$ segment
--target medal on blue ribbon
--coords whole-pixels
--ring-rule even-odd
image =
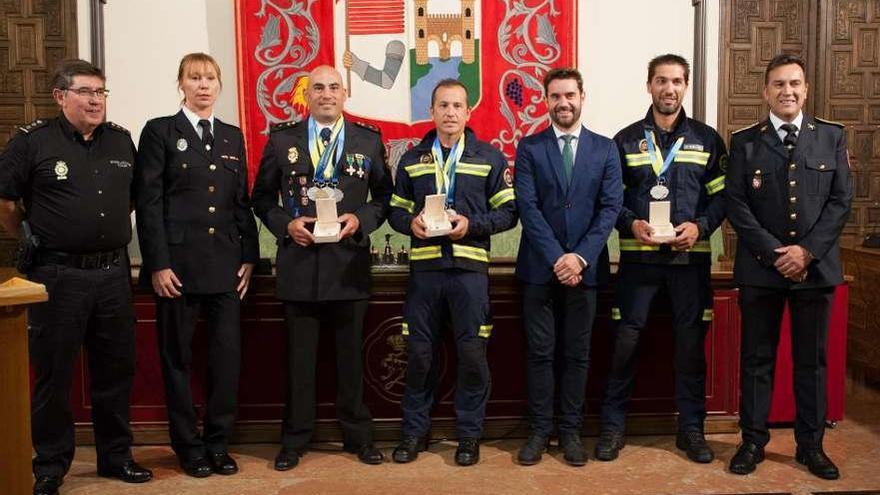
[[[455,183],[456,181],[455,170],[464,150],[464,134],[462,134],[459,139],[451,148],[448,155],[445,160],[443,159],[442,146],[438,137],[436,137],[432,146],[432,151],[435,167],[435,185],[437,194],[446,194],[446,205],[447,213],[451,216],[457,213],[453,210],[454,202]]]
[[[331,197],[337,202],[341,201],[344,195],[338,188],[339,178],[338,180],[339,171],[336,165],[342,154],[345,139],[344,120],[341,116],[333,126],[329,143],[325,145],[318,135],[317,124],[313,118],[309,117],[308,139],[310,155],[315,168],[315,172],[313,180],[313,185],[308,191],[308,198],[313,201],[322,197]],[[321,191],[329,187],[328,191]]]
[[[655,138],[654,132],[646,129],[644,132],[648,150],[653,169],[658,178],[657,184],[650,189],[650,194],[653,199],[658,200],[663,200],[668,196],[669,192],[667,185],[666,173],[671,165],[684,142],[684,137],[679,137],[670,149],[666,157],[664,158]]]

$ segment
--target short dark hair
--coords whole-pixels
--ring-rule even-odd
[[[685,83],[689,83],[690,65],[684,57],[674,54],[665,54],[654,57],[648,64],[648,75],[647,82],[650,83],[654,77],[657,67],[661,65],[680,65],[684,70],[684,75]]]
[[[445,88],[458,87],[462,88],[465,92],[466,96],[466,102],[468,98],[468,90],[466,86],[460,81],[456,79],[450,78],[446,78],[438,82],[434,88],[431,95],[431,108],[434,105],[437,91],[441,88]]]
[[[543,81],[544,94],[547,96],[549,85],[553,80],[573,79],[577,82],[578,89],[583,94],[583,78],[580,72],[576,68],[570,67],[563,67],[559,68],[553,68],[545,74]]]
[[[82,76],[97,77],[105,82],[106,78],[101,69],[84,60],[78,59],[66,59],[59,62],[56,67],[52,77],[52,89],[69,89],[73,83],[74,76]]]
[[[798,65],[804,73],[805,78],[806,76],[806,66],[804,60],[800,57],[796,55],[786,53],[782,53],[773,57],[766,67],[765,74],[765,86],[769,81],[769,73],[773,70],[781,66],[793,64]]]

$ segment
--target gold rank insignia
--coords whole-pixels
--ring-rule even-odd
[[[288,151],[288,159],[291,164],[293,164],[297,162],[299,154],[298,153],[298,149],[295,147],[291,147]]]
[[[430,163],[434,160],[433,159],[431,155],[427,153],[426,153],[422,155],[420,159],[421,163],[426,164]]]
[[[58,160],[53,170],[55,171],[57,180],[66,180],[69,169],[65,161]]]

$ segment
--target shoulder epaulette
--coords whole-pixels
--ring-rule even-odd
[[[751,124],[745,127],[732,131],[731,134],[732,135],[736,134],[742,131],[750,129],[756,127],[756,126],[761,123],[759,121]]]
[[[381,130],[376,126],[365,122],[357,121],[352,121],[354,124],[358,126],[366,129],[376,133],[381,133]]]
[[[822,118],[816,117],[814,117],[815,120],[822,123],[831,125],[836,126],[841,128],[845,128],[845,124],[839,122],[828,120]]]
[[[120,125],[110,121],[107,122],[108,127],[112,129],[123,133],[130,136],[130,131],[124,127]]]
[[[50,122],[46,119],[38,119],[28,124],[24,125],[18,127],[19,130],[24,133],[28,133],[45,126]]]
[[[292,128],[300,123],[297,121],[290,121],[272,125],[270,128],[270,132],[280,131],[285,129]]]

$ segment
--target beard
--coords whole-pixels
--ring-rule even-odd
[[[672,115],[677,113],[681,107],[681,100],[677,98],[674,103],[670,104],[664,103],[661,98],[658,98],[653,100],[653,108],[659,113],[663,115]]]
[[[581,107],[568,106],[563,107],[557,107],[551,110],[550,115],[552,121],[560,127],[569,127],[575,123],[580,119],[581,111]],[[566,111],[570,111],[567,117],[561,117],[557,114],[561,111]]]

